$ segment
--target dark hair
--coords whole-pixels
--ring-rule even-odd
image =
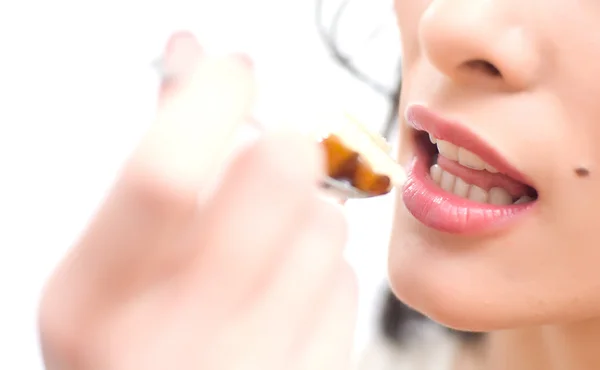
[[[353,59],[342,51],[338,42],[338,27],[341,20],[352,0],[343,0],[335,12],[328,26],[323,23],[323,16],[324,0],[316,0],[316,18],[319,35],[325,44],[333,59],[353,77],[359,80],[389,101],[389,109],[386,116],[386,120],[382,134],[389,139],[398,119],[399,101],[402,83],[402,79],[400,71],[401,65],[401,58],[397,62],[398,78],[392,90],[387,89],[362,71],[353,63]],[[395,343],[401,344],[408,339],[410,324],[429,320],[427,317],[407,306],[396,297],[387,285],[384,291],[384,300],[379,319],[379,328],[384,337]],[[447,329],[463,341],[476,341],[482,337],[484,333],[467,332]]]
[[[322,41],[326,46],[333,60],[347,71],[350,75],[363,83],[389,102],[389,109],[387,113],[382,134],[384,137],[389,138],[396,124],[401,86],[401,77],[399,72],[401,68],[401,62],[399,59],[397,63],[398,81],[391,90],[376,81],[358,68],[355,64],[352,57],[341,50],[338,40],[339,33],[338,32],[340,23],[343,16],[346,12],[352,0],[341,0],[341,3],[334,13],[330,22],[326,25],[323,19],[324,0],[316,0],[316,18],[319,35]]]

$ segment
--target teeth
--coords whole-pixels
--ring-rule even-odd
[[[486,163],[485,169],[489,172],[492,173],[498,173],[498,170],[492,166]]]
[[[463,166],[477,170],[482,170],[486,168],[486,163],[480,159],[477,155],[463,148],[459,148],[458,153],[458,162]]]
[[[440,140],[438,140],[437,143],[438,150],[440,154],[441,155],[451,160],[456,161],[458,160],[458,150],[459,148],[455,145],[446,141]]]
[[[491,204],[498,205],[508,205],[513,203],[512,197],[505,189],[497,187],[493,187],[495,188],[490,189],[488,202]]]
[[[486,203],[496,205],[508,205],[513,204],[513,197],[505,189],[498,187],[492,188],[488,191],[474,185],[468,184],[464,180],[444,171],[439,165],[435,164],[430,168],[430,175],[433,181],[446,191],[454,194],[460,197],[465,198],[480,203]],[[533,201],[534,199],[528,196],[521,196],[514,204],[521,204]]]
[[[519,198],[514,204],[521,204],[533,201],[533,198],[532,198],[528,196],[523,196]]]
[[[478,187],[472,184],[468,195],[468,199],[473,201],[476,202],[483,203],[487,203],[488,199],[488,192],[483,189]]]
[[[471,185],[467,183],[463,180],[461,178],[457,177],[453,191],[453,193],[461,197],[466,198],[468,197],[468,195]]]
[[[441,167],[439,165],[435,164],[430,168],[430,176],[432,177],[433,181],[439,185],[440,183],[443,171]]]
[[[433,135],[429,134],[430,141],[434,144],[437,144],[438,152],[444,157],[457,162],[466,167],[477,170],[486,170],[491,173],[498,173],[497,169],[483,161],[479,156],[463,148],[457,146],[447,141],[437,139]]]
[[[452,192],[454,188],[456,177],[448,172],[444,171],[442,171],[442,175],[440,185],[441,188],[449,192]]]

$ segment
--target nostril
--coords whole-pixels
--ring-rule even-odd
[[[484,60],[472,60],[465,63],[466,67],[472,70],[483,72],[487,75],[494,77],[501,77],[502,75],[499,69],[491,63]]]

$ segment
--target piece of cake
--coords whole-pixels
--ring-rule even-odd
[[[328,123],[321,127],[318,134],[318,139],[326,153],[327,169],[328,176],[336,180],[347,183],[368,196],[377,196],[389,193],[394,186],[403,184],[405,180],[405,174],[402,167],[390,156],[391,148],[383,137],[371,131],[354,118],[345,114],[344,117]]]

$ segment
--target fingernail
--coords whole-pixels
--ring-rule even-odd
[[[165,49],[165,54],[170,54],[184,43],[190,44],[191,45],[195,44],[199,47],[200,46],[197,41],[195,37],[191,32],[187,31],[179,31],[173,33],[170,37],[166,44]]]
[[[170,79],[178,79],[185,76],[190,73],[203,53],[201,46],[191,32],[182,31],[174,33],[166,44],[164,53],[162,66],[163,70],[163,77]]]

